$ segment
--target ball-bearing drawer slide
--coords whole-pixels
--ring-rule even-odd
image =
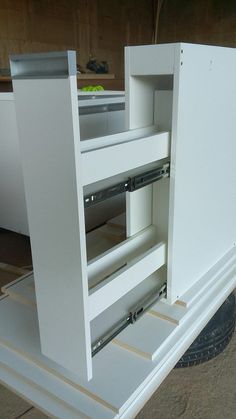
[[[92,352],[92,356],[94,356],[110,342],[121,332],[128,326],[134,323],[139,320],[142,315],[149,310],[151,306],[155,304],[160,298],[166,297],[166,292],[167,288],[166,283],[160,287],[157,291],[153,292],[148,295],[141,301],[122,319],[110,330],[106,334],[101,337],[95,342],[93,343],[91,348]]]
[[[140,174],[132,177],[130,177],[126,180],[99,191],[89,194],[84,197],[84,204],[85,208],[90,207],[105,200],[124,192],[132,192],[166,177],[169,177],[170,163],[168,162],[157,168]]]

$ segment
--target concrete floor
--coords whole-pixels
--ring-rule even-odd
[[[185,369],[179,369],[173,370],[135,419],[173,419],[177,418],[186,419],[236,419],[236,333],[225,351],[216,358],[205,364]],[[30,265],[31,263],[31,257],[29,240],[25,237],[2,230],[0,230],[0,262],[6,263],[20,267]],[[44,419],[48,417],[4,387],[0,385],[0,419],[15,419],[19,418],[28,419]],[[5,272],[0,270],[0,286],[15,279],[16,275]]]

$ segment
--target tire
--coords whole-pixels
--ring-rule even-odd
[[[220,354],[226,347],[230,341],[234,333],[235,327],[235,316],[236,312],[235,295],[232,293],[226,300],[218,310],[202,331],[189,348],[176,364],[175,368],[184,368],[200,364],[206,362]]]

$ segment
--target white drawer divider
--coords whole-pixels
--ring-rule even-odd
[[[100,280],[106,277],[123,265],[132,259],[138,256],[142,253],[147,250],[154,244],[156,237],[156,227],[151,225],[145,229],[131,237],[113,247],[97,257],[91,260],[88,264],[88,283],[89,289],[93,288]]]
[[[83,186],[88,185],[119,174],[145,165],[169,157],[170,132],[163,132],[161,133],[157,133],[141,138],[93,150],[81,153],[82,175],[82,182]]]
[[[93,319],[138,285],[150,275],[166,263],[166,244],[163,241],[136,258],[135,258],[129,263],[103,281],[90,291],[89,300],[89,315],[90,321]]]

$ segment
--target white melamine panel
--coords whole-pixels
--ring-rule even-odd
[[[113,330],[115,325],[120,324],[121,321],[129,316],[130,312],[136,310],[139,305],[143,304],[143,300],[147,298],[147,296],[154,295],[161,287],[165,279],[162,274],[162,269],[159,269],[126,294],[98,316],[91,321],[91,337],[93,345],[105,335],[108,333],[106,332]]]
[[[0,319],[6,318],[7,322],[0,321],[0,345],[9,348],[27,360],[29,360],[38,366],[51,373],[65,383],[90,397],[92,400],[96,400],[101,406],[105,406],[117,413],[126,401],[141,383],[145,377],[147,372],[152,370],[152,363],[114,345],[110,344],[93,359],[94,378],[88,382],[78,377],[75,372],[70,372],[62,368],[46,357],[41,354],[40,348],[36,314],[29,308],[7,298],[0,301]],[[123,373],[127,368],[132,371],[132,380],[123,380]],[[114,386],[121,382],[123,381],[123,388],[118,391],[114,391]]]
[[[102,400],[97,403],[93,398],[88,396],[88,392],[84,391],[80,391],[80,386],[70,381],[69,375],[66,380],[66,386],[61,372],[55,374],[54,369],[58,367],[40,353],[39,339],[37,327],[37,318],[33,312],[27,307],[22,310],[20,304],[9,300],[8,308],[5,301],[1,300],[2,305],[10,317],[13,315],[7,326],[10,330],[6,330],[0,325],[1,334],[0,343],[1,364],[6,365],[12,369],[16,375],[23,375],[27,370],[27,380],[30,380],[32,390],[41,386],[48,397],[57,397],[62,405],[65,403],[67,407],[71,406],[75,418],[80,413],[82,418],[90,417],[95,419],[94,413],[96,410],[96,418],[109,418],[114,417],[114,412],[115,408],[109,408]],[[48,367],[41,369],[38,367],[45,362],[48,363]],[[17,327],[14,327],[14,316],[20,318],[15,323]],[[19,325],[23,325],[22,320],[26,326],[22,329]],[[61,418],[59,409],[56,417]],[[29,337],[29,330],[33,332]],[[34,331],[31,327],[36,326]],[[10,348],[10,352],[6,350]],[[28,391],[28,398],[30,394]]]
[[[180,44],[180,57],[175,62],[172,131],[170,198],[168,268],[168,299],[173,302],[194,285],[236,242],[236,224],[235,220],[236,206],[236,177],[235,166],[236,144],[235,138],[236,92],[235,76],[236,72],[236,58],[235,49],[186,44]]]
[[[171,130],[171,177],[152,185],[153,192],[146,197],[150,202],[135,198],[128,207],[127,222],[136,213],[141,215],[131,235],[137,231],[140,220],[147,226],[150,218],[156,229],[159,245],[155,245],[141,255],[136,247],[136,238],[143,235],[131,236],[122,245],[114,246],[114,262],[118,266],[123,261],[125,265],[88,292],[87,276],[92,273],[91,278],[95,278],[97,269],[101,275],[112,270],[112,254],[107,240],[100,244],[96,234],[92,238],[95,258],[104,251],[104,255],[95,259],[86,268],[85,238],[83,214],[83,200],[82,185],[93,187],[92,183],[150,163],[149,151],[153,154],[151,162],[157,162],[157,148],[150,149],[150,137],[93,148],[83,150],[82,163],[75,140],[78,133],[78,120],[75,116],[75,96],[68,94],[68,80],[49,80],[46,93],[36,79],[28,82],[40,97],[28,103],[29,90],[21,88],[21,81],[16,81],[24,105],[19,111],[24,123],[25,169],[29,171],[28,186],[31,197],[29,204],[33,237],[33,252],[36,256],[36,289],[39,311],[39,324],[51,346],[51,359],[41,354],[37,314],[33,308],[5,297],[0,302],[0,346],[5,368],[10,369],[9,352],[13,358],[12,363],[19,377],[42,388],[39,405],[43,404],[43,390],[53,405],[48,409],[53,412],[58,403],[52,401],[61,397],[63,405],[68,404],[72,417],[76,408],[80,416],[76,393],[82,395],[81,405],[90,405],[85,414],[92,416],[91,403],[95,411],[94,417],[100,417],[105,407],[111,416],[127,418],[134,417],[140,407],[166,376],[236,285],[235,250],[236,231],[235,216],[236,205],[234,162],[236,148],[234,139],[235,95],[235,50],[180,44],[171,45],[127,48],[126,75],[128,107],[127,114],[127,129],[142,129],[157,121],[169,130],[172,97],[171,92],[155,100],[158,75],[174,74],[172,125]],[[126,315],[132,310],[132,303],[137,296],[144,297],[144,287],[159,286],[164,276],[166,259],[168,264],[168,300],[156,303],[137,323],[127,328],[93,358],[93,378],[88,382],[91,371],[90,332],[93,342],[120,320],[120,311]],[[121,158],[126,146],[136,145],[143,141],[142,148],[129,149],[127,160]],[[139,255],[130,261],[124,254],[124,248]],[[45,100],[53,96],[52,110],[46,102],[45,110],[40,107]],[[28,140],[34,138],[34,126],[38,129],[36,147]],[[59,89],[66,103],[64,108],[58,99]],[[61,113],[58,121],[53,111],[58,105]],[[34,113],[45,117],[46,129]],[[163,98],[163,108],[158,112],[159,122],[155,114]],[[28,127],[25,114],[33,123]],[[67,149],[62,141],[63,135],[67,140]],[[41,229],[42,222],[46,220],[46,226]],[[50,325],[50,331],[45,325],[46,320]],[[96,404],[100,410],[96,416]],[[66,243],[66,251],[61,242]],[[57,268],[52,265],[56,260]]]
[[[111,146],[116,144],[120,144],[126,142],[131,141],[145,137],[151,136],[158,133],[157,127],[153,125],[147,127],[135,129],[130,130],[109,135],[102,136],[98,138],[94,138],[86,140],[83,140],[80,146],[81,148],[81,153],[85,152],[92,151],[105,147]]]
[[[129,237],[141,231],[152,224],[152,198],[153,188],[152,184],[135,191],[126,193],[126,226],[127,236]]]
[[[22,170],[18,136],[16,121],[16,117],[14,99],[13,93],[0,93],[0,198],[1,202],[0,207],[0,227],[3,228],[15,231],[22,234],[28,234],[28,225],[24,189],[23,174]]]
[[[173,91],[171,90],[157,90],[156,92],[155,90],[154,103],[154,121],[155,125],[157,125],[159,130],[162,131],[171,131],[172,123]]]
[[[80,120],[80,134],[82,140],[89,139],[106,135],[117,133],[125,130],[125,110],[118,110],[103,112],[99,112],[99,107],[97,112],[93,111],[87,114],[82,114],[79,116]],[[108,107],[108,99],[103,99],[103,103]],[[79,107],[82,108],[84,104],[84,100],[79,102]],[[97,106],[96,100],[93,100],[91,106]],[[109,104],[113,101],[110,99]],[[122,102],[124,102],[124,98],[122,98]],[[99,100],[99,106],[101,101]]]
[[[170,182],[169,178],[164,178],[152,184],[153,189],[152,200],[152,224],[156,227],[158,236],[162,240],[168,243],[168,237],[169,215],[169,186]]]
[[[161,45],[151,45],[139,46],[130,48],[126,48],[126,53],[125,57],[126,61],[126,65],[129,64],[129,76],[147,76],[173,74],[174,70],[175,44],[163,44]]]
[[[163,243],[159,243],[141,255],[135,258],[109,277],[92,289],[89,298],[89,304],[90,320],[93,319],[110,306],[139,284],[155,271],[157,270],[166,263],[166,245]]]
[[[82,180],[84,186],[119,174],[120,173],[166,158],[169,154],[169,132],[164,132],[143,138],[129,141],[124,143],[106,147],[87,152],[82,153],[81,159],[82,167]]]
[[[161,80],[157,78],[163,76],[172,75],[174,71],[174,59],[175,45],[164,45],[126,48],[125,57],[126,96],[126,126],[130,129],[140,129],[149,125],[156,124],[160,131],[165,124],[165,122],[171,120],[171,92],[167,91],[158,91],[158,97],[156,91]],[[126,212],[127,234],[129,236],[136,233],[141,229],[152,223],[153,218],[153,187],[152,186],[135,191],[131,194],[127,193],[126,206]],[[168,131],[171,130],[171,124],[169,124]],[[156,208],[154,209],[155,214]]]
[[[151,226],[132,237],[125,240],[103,253],[97,257],[89,261],[88,266],[88,275],[89,287],[98,282],[102,278],[106,277],[129,261],[146,251],[153,245],[156,238],[156,231],[155,227]],[[123,230],[117,229],[118,232]]]
[[[97,113],[85,115],[81,115],[80,118],[80,131],[81,139],[85,139],[102,136],[106,134],[107,132],[107,123],[108,125],[107,116],[107,112],[103,112],[101,113]]]
[[[108,120],[107,129],[107,134],[113,134],[116,132],[121,132],[125,130],[125,110],[119,110],[115,111],[112,111],[108,112],[107,116]]]
[[[212,267],[202,276],[200,280],[195,283],[189,290],[184,293],[176,303],[183,307],[187,307],[188,308],[195,303],[199,299],[202,292],[204,293],[207,287],[210,283],[210,285],[220,277],[223,277],[226,273],[234,270],[236,265],[236,247],[234,246],[231,250],[226,253],[223,257],[218,260],[216,264]]]
[[[22,234],[29,235],[29,231],[23,177],[21,158],[15,112],[14,93],[0,93],[0,125],[1,129],[0,142],[0,196],[2,196],[0,210],[0,227],[6,229],[12,230]],[[116,103],[124,103],[125,100],[123,92],[113,92],[105,91],[100,94],[92,95],[94,97],[101,97],[101,99],[80,99],[86,95],[80,93],[78,104],[79,108],[89,107],[90,113],[85,115],[80,115],[80,136],[82,140],[88,138],[102,136],[122,131],[125,129],[125,123],[124,110],[117,110],[109,112],[99,112],[99,106],[104,105],[107,107],[111,104]],[[87,211],[86,226],[91,229],[105,221],[101,214],[104,210],[91,213],[93,211]],[[111,213],[112,209],[112,204],[105,204],[105,210]],[[117,198],[115,203],[113,199],[113,206],[116,205],[118,200]],[[120,200],[117,204],[122,206]]]
[[[88,296],[83,196],[83,192],[78,171],[80,169],[79,126],[76,76],[64,79],[17,80],[13,82],[20,143],[22,153],[23,167],[34,270],[38,314],[42,352],[63,366],[87,378],[91,378],[92,372],[90,332],[88,313]]]

